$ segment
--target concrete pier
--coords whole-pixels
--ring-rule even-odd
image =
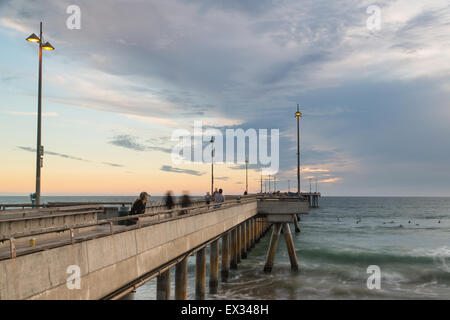
[[[245,222],[240,226],[241,232],[241,252],[240,252],[242,260],[247,258],[247,254],[246,231],[246,224]]]
[[[237,253],[237,263],[239,264],[241,261],[241,250],[242,238],[241,225],[240,225],[236,228],[237,238],[237,249],[236,247]]]
[[[221,255],[222,253],[221,268],[221,278],[222,282],[226,282],[228,280],[230,265],[230,232],[228,232],[223,235],[222,240],[222,248]]]
[[[201,249],[196,253],[196,281],[195,296],[196,300],[203,300],[205,299],[206,291],[206,249],[205,247]]]
[[[187,297],[187,288],[188,274],[188,270],[187,257],[182,260],[176,265],[175,280],[175,300],[185,300]]]
[[[275,256],[278,245],[281,229],[281,224],[276,224],[275,226],[274,224],[268,251],[267,253],[266,262],[264,268],[264,272],[269,273],[272,271]]]
[[[170,269],[168,269],[160,274],[157,279],[157,300],[169,300],[170,298],[170,290],[171,286],[170,277]]]
[[[299,269],[298,263],[295,251],[293,240],[290,229],[288,223],[283,223],[282,226],[284,236],[287,247],[291,265],[291,270],[295,272],[297,272]]]
[[[210,246],[210,261],[209,282],[209,292],[213,294],[217,293],[218,286],[219,280],[219,240],[215,240]]]
[[[138,222],[133,225],[121,225],[117,223],[130,217],[104,219],[87,224],[64,226],[4,235],[0,233],[0,240],[6,244],[0,250],[0,299],[117,299],[123,297],[148,281],[157,277],[157,299],[169,299],[171,295],[170,280],[170,269],[175,267],[175,299],[182,300],[187,298],[188,269],[187,262],[189,256],[196,253],[196,298],[205,299],[206,283],[206,247],[211,245],[210,266],[210,293],[218,289],[218,273],[219,253],[222,257],[221,280],[226,282],[230,269],[237,269],[238,257],[247,250],[264,235],[272,224],[283,223],[292,223],[292,215],[298,213],[306,213],[302,208],[303,202],[293,199],[283,199],[273,198],[269,200],[251,197],[238,200],[227,200],[218,208],[197,205],[187,209],[187,214],[178,217],[176,210],[168,211],[160,208],[154,211],[133,217]],[[67,280],[70,275],[67,271],[69,266],[79,266],[80,289],[70,291],[67,286]],[[36,246],[30,247],[27,240],[37,234],[49,236],[37,242]],[[221,241],[222,252],[218,252]],[[287,250],[295,252],[293,246]],[[63,237],[56,236],[63,231]],[[290,235],[284,232],[285,239]]]
[[[236,228],[231,231],[230,256],[230,269],[233,270],[237,269],[237,263],[238,265],[237,256],[238,256],[237,251],[237,244],[238,240],[237,235],[237,228]]]

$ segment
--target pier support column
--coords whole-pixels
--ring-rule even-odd
[[[221,269],[221,280],[225,283],[228,279],[229,271],[230,263],[229,265],[230,251],[229,249],[230,245],[230,234],[228,231],[222,238],[222,250],[221,255],[222,253],[222,259],[221,264],[222,262]]]
[[[289,255],[291,266],[291,270],[294,272],[298,272],[299,268],[297,259],[294,246],[293,239],[291,233],[290,228],[288,223],[283,223],[282,226],[287,247]]]
[[[237,237],[237,249],[236,247],[237,253],[237,263],[240,263],[241,261],[241,240],[242,236],[241,235],[241,225],[240,225],[236,227]]]
[[[170,298],[170,269],[169,269],[157,276],[157,300],[169,300]]]
[[[203,300],[205,299],[206,287],[206,248],[201,248],[196,254],[196,283],[195,296],[196,300]]]
[[[231,245],[230,252],[231,250],[230,265],[230,269],[237,269],[237,228],[236,228],[231,231]]]
[[[241,230],[241,252],[240,252],[242,260],[247,258],[247,243],[246,238],[247,240],[246,233],[246,222],[245,222],[243,223],[242,223],[240,228]]]
[[[266,263],[264,267],[264,272],[269,273],[273,270],[272,269],[277,248],[281,230],[281,224],[279,223],[275,223],[273,229],[272,234],[268,250],[266,259]]]
[[[250,231],[251,237],[250,235],[251,241],[251,248],[254,248],[255,246],[255,234],[254,229],[255,219],[251,219],[250,222]]]
[[[213,294],[217,293],[218,283],[219,258],[219,242],[218,240],[211,243],[210,248],[210,262],[209,283],[209,292]]]
[[[187,291],[188,269],[188,265],[187,263],[188,257],[186,257],[176,265],[175,278],[175,299],[178,300],[186,300],[187,296]]]
[[[255,221],[255,243],[258,243],[260,238],[259,235],[259,228],[260,222],[258,218]]]
[[[302,232],[301,231],[299,227],[299,224],[297,219],[297,215],[293,215],[294,224],[295,228],[295,232],[298,233]]]
[[[246,223],[246,239],[247,243],[246,244],[247,252],[249,252],[251,248],[251,243],[250,226],[250,221],[252,220],[247,220]]]

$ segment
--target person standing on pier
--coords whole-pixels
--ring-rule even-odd
[[[205,196],[205,201],[208,207],[209,210],[209,206],[211,201],[211,196],[209,192],[207,192]]]
[[[171,210],[172,209],[174,205],[174,201],[172,196],[172,192],[170,191],[168,191],[165,198],[165,205],[168,210]]]
[[[182,197],[181,202],[181,207],[183,208],[187,208],[191,206],[192,204],[191,200],[187,192],[186,191]],[[180,215],[187,214],[188,211],[186,210],[182,210]]]
[[[219,203],[221,203],[225,201],[225,199],[223,195],[223,190],[221,189],[219,189],[218,194],[217,192],[214,196],[214,204],[215,202],[214,208],[218,208],[220,207]]]

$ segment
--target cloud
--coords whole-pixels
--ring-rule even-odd
[[[333,1],[264,0],[258,1],[156,0],[151,2],[111,0],[110,10],[104,10],[105,1],[90,1],[83,5],[82,30],[74,31],[63,28],[67,15],[61,14],[70,2],[58,0],[16,0],[0,2],[2,14],[0,31],[9,36],[9,31],[22,32],[25,37],[36,30],[38,18],[45,17],[47,38],[58,48],[58,54],[47,67],[57,70],[58,58],[65,71],[47,80],[62,94],[48,97],[49,102],[108,111],[159,127],[187,127],[195,120],[203,120],[212,125],[240,126],[244,128],[280,128],[280,174],[291,180],[296,175],[296,124],[293,115],[298,102],[304,115],[301,124],[301,159],[303,168],[324,169],[333,177],[338,175],[342,180],[338,191],[358,194],[364,191],[384,192],[388,180],[394,191],[415,190],[419,192],[448,191],[450,143],[441,137],[450,136],[449,119],[450,47],[448,0],[381,0],[376,3],[382,10],[382,29],[378,32],[370,32],[366,27],[368,1],[351,0]],[[169,145],[127,135],[113,137],[110,143],[130,150],[171,152]],[[431,173],[427,176],[421,168],[434,168],[443,174]]]
[[[130,135],[117,135],[110,140],[109,143],[113,145],[136,151],[144,151],[146,150],[146,146],[137,142],[136,141],[135,137],[134,137]]]
[[[66,154],[59,153],[45,150],[44,153],[46,155],[50,155],[72,160],[87,162],[92,163],[98,163],[109,166],[116,167],[124,167],[123,165],[107,162],[97,162],[89,160],[74,156]],[[19,149],[30,152],[36,153],[36,149],[28,147],[18,146],[17,146]]]
[[[164,165],[159,169],[162,171],[178,173],[187,174],[196,176],[200,176],[204,175],[204,173],[199,171],[187,169],[174,168],[174,167],[168,165]]]
[[[119,135],[116,135],[108,142],[112,145],[132,150],[141,152],[142,151],[158,151],[166,153],[171,153],[173,149],[166,146],[171,143],[169,137],[149,138],[143,143],[138,142],[139,138],[128,134],[123,134]]]
[[[27,112],[9,111],[3,111],[3,112],[11,115],[28,116],[37,116],[37,112]],[[43,118],[44,117],[58,117],[59,115],[58,113],[54,112],[49,112],[45,113],[46,112],[42,113]]]

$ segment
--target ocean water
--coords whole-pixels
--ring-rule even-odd
[[[320,208],[312,209],[309,215],[302,215],[300,223],[301,233],[292,233],[301,271],[295,275],[290,272],[289,258],[283,236],[280,240],[272,274],[262,273],[270,237],[270,231],[248,254],[248,258],[242,260],[237,270],[231,270],[228,283],[219,283],[218,295],[207,295],[207,299],[402,299],[450,299],[450,198],[388,197],[322,197],[320,201]],[[132,201],[135,197],[44,197],[43,201]],[[156,278],[137,288],[134,299],[144,300],[156,298]],[[371,273],[367,273],[367,268],[372,265],[378,266],[381,272],[380,289],[368,289],[367,281]],[[189,258],[188,299],[194,299],[195,291],[195,255]],[[25,202],[29,201],[27,197],[0,197],[0,203]],[[174,284],[174,268],[172,268],[172,287]],[[152,200],[159,201],[161,197],[153,197]]]
[[[239,265],[238,270],[230,272],[230,277],[228,283],[220,283],[217,295],[207,295],[207,299],[288,299],[292,300],[315,299],[450,299],[450,198],[430,198],[324,197],[320,200],[320,208],[312,209],[309,215],[302,215],[300,223],[301,233],[293,234],[297,257],[300,265],[300,273],[291,274],[289,260],[283,237],[280,240],[272,274],[267,275],[262,272],[270,237],[270,232],[265,236]],[[155,299],[156,289],[156,280],[152,280],[138,289],[134,299]],[[380,289],[368,289],[367,280],[372,273],[367,273],[367,269],[371,264],[380,267]],[[188,299],[194,299],[195,291],[195,257],[190,257],[189,268]],[[173,286],[174,273],[171,278]]]

